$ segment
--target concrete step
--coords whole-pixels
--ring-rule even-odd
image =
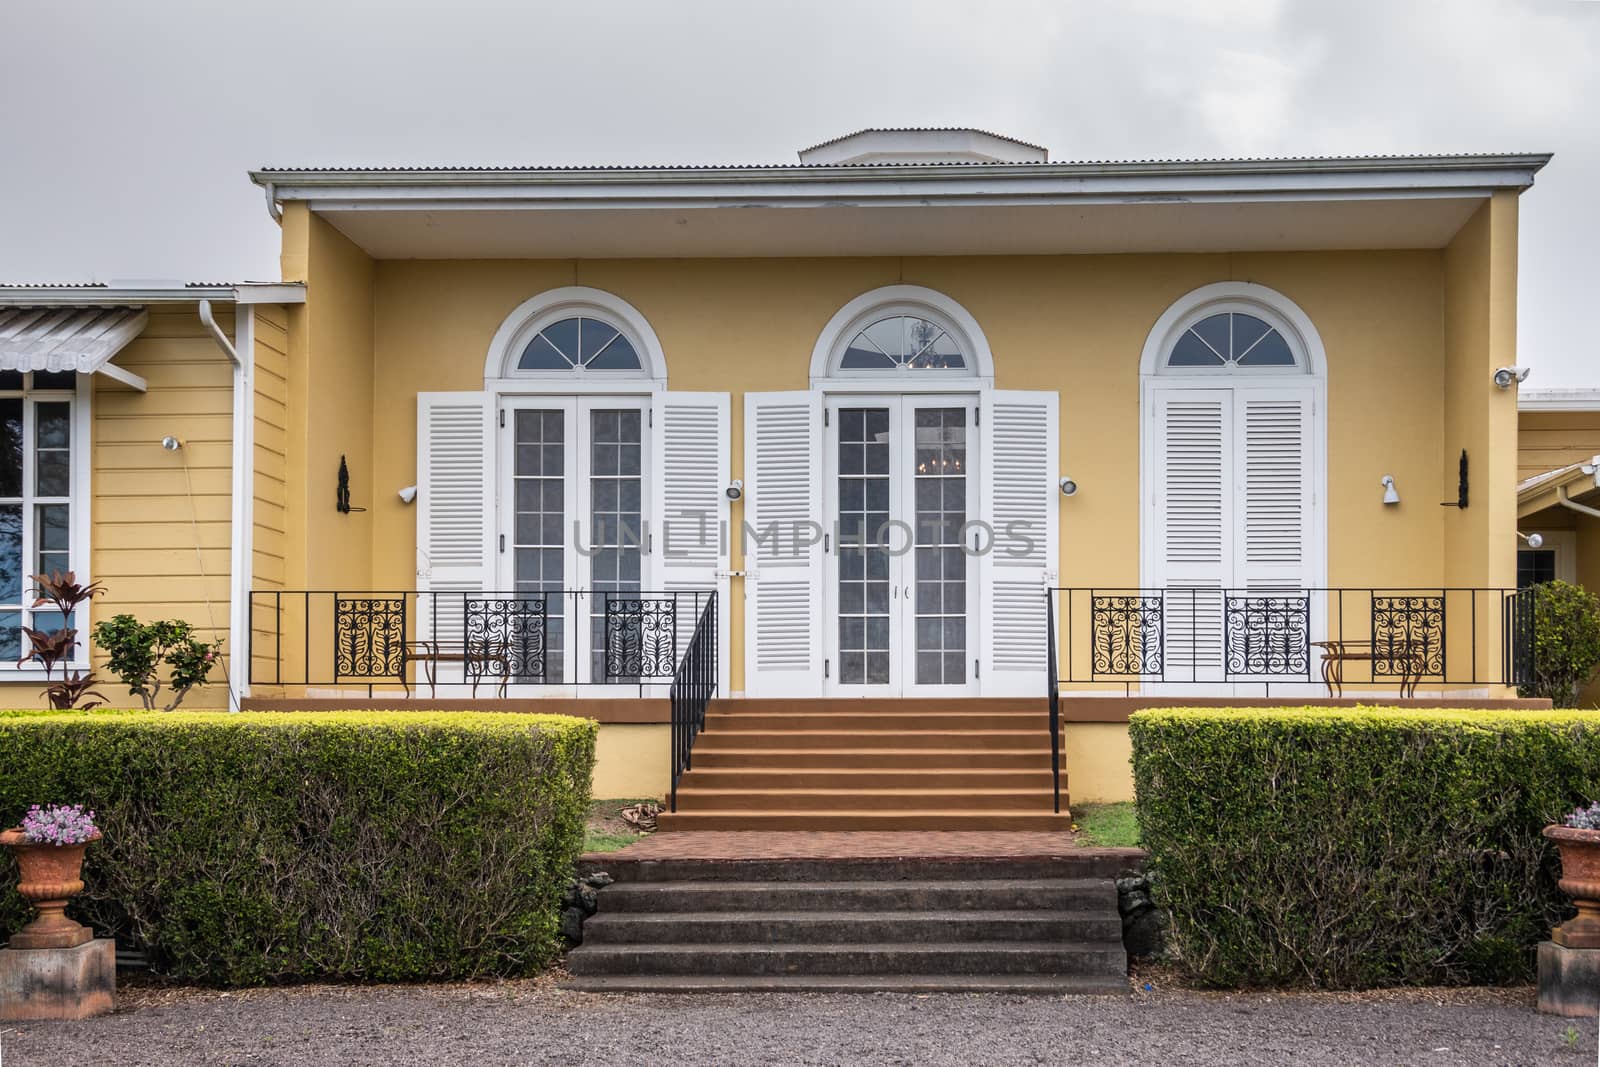
[[[651,914],[601,912],[584,924],[584,945],[686,943],[700,945],[738,943],[759,944],[821,944],[983,942],[1061,942],[1121,946],[1122,928],[1119,916],[1114,912],[1077,913],[1036,908],[998,911],[924,910],[891,913],[851,911],[781,911],[763,910]]]
[[[694,993],[707,994],[741,992],[877,992],[915,994],[932,993],[993,993],[1027,995],[1122,995],[1130,992],[1127,975],[1105,976],[1063,975],[936,975],[749,975],[655,976],[599,975],[573,977],[564,986],[573,991],[600,993]]]
[[[1065,830],[1072,826],[1066,796],[1062,798],[1062,811],[1058,815],[1049,809],[938,810],[881,811],[838,809],[783,811],[683,811],[680,794],[680,811],[658,815],[658,828],[663,831],[709,830],[805,831],[882,831],[944,830],[991,831],[1030,830]]]
[[[1003,713],[1047,711],[1047,699],[1043,695],[1032,697],[928,697],[906,698],[887,697],[779,698],[718,698],[708,702],[708,713],[731,712],[764,714],[769,713],[844,714],[885,713]]]
[[[814,749],[889,750],[911,749],[1039,751],[1049,755],[1049,734],[1043,730],[929,730],[892,728],[873,730],[827,729],[799,730],[706,730],[695,741],[694,757],[698,758],[703,751],[760,749],[767,750],[810,750]]]
[[[985,770],[1050,769],[1049,745],[1014,749],[862,748],[741,748],[723,743],[706,746],[697,742],[690,759],[695,772],[701,769],[787,768],[888,770],[892,769]],[[701,735],[701,742],[710,735]]]
[[[892,769],[881,767],[842,768],[778,767],[710,768],[700,764],[680,779],[680,790],[770,789],[782,791],[876,789],[938,789],[972,791],[999,790],[1045,791],[1053,788],[1049,768],[982,770],[951,768]]]
[[[780,945],[752,943],[718,944],[674,943],[642,944],[584,944],[567,956],[567,968],[574,976],[595,975],[980,975],[1014,974],[1122,977],[1126,975],[1126,956],[1119,942],[1114,946],[1099,943],[976,941],[972,942],[919,944],[883,943]]]
[[[825,868],[820,861],[772,861],[755,873],[771,873],[771,865],[783,862],[812,877],[826,873],[830,880],[800,881],[703,881],[669,880],[676,870],[615,871],[619,880],[599,894],[600,915],[662,914],[846,912],[877,913],[881,918],[920,911],[953,912],[1011,912],[1040,910],[1053,914],[1105,912],[1115,916],[1117,901],[1114,885],[1108,878],[973,877],[975,865],[951,865],[962,877],[884,879],[869,869]],[[667,876],[659,881],[629,878],[642,873]],[[704,868],[693,872],[704,878]]]
[[[1027,855],[982,856],[910,854],[903,856],[752,857],[742,858],[636,858],[610,853],[584,862],[583,873],[604,870],[619,884],[671,882],[708,890],[734,883],[845,883],[854,884],[936,882],[1025,882],[1038,885],[1041,891],[1080,892],[1090,888],[1107,895],[1103,899],[1114,904],[1113,878],[1143,860],[1138,849],[1083,849],[1066,847]]]
[[[1048,714],[1043,711],[1011,712],[934,712],[915,710],[888,712],[752,712],[740,710],[707,712],[705,732],[739,731],[893,731],[909,729],[923,731],[968,731],[987,730],[1036,732],[1048,739]]]
[[[745,772],[749,780],[736,789],[711,789],[685,778],[678,787],[677,814],[736,812],[763,813],[784,813],[839,810],[881,813],[943,811],[970,813],[993,811],[1053,812],[1054,794],[1047,788],[987,790],[932,788],[870,789],[814,789],[798,790],[763,787],[755,772]]]

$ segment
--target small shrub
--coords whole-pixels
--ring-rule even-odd
[[[163,707],[168,711],[175,710],[194,686],[204,684],[217,661],[219,643],[205,643],[195,638],[192,625],[182,620],[159,621],[143,624],[130,614],[119,614],[94,626],[93,639],[108,656],[108,667],[134,695],[139,697],[147,710],[153,710],[162,689],[161,668],[167,666],[172,700]]]
[[[1176,962],[1197,982],[1213,986],[1288,985],[1357,988],[1402,984],[1526,981],[1532,974],[1533,950],[1568,907],[1556,884],[1557,859],[1540,832],[1586,799],[1600,795],[1600,712],[1432,712],[1369,708],[1152,710],[1135,713],[1130,723],[1141,844],[1149,851],[1159,903],[1170,909]]]
[[[1581,587],[1561,580],[1532,586],[1526,593],[1533,596],[1534,618],[1533,679],[1531,684],[1520,688],[1524,696],[1549,698],[1557,708],[1577,707],[1580,692],[1594,677],[1600,662],[1600,598]]]
[[[97,711],[93,712],[0,712],[0,818],[14,819],[32,804],[72,797],[93,809],[104,838],[85,858],[85,890],[68,912],[125,947],[144,950],[155,973],[201,983],[243,985],[330,978],[382,981],[462,978],[535,973],[558,951],[559,902],[580,852],[594,756],[595,725],[589,720],[529,714],[392,712],[268,713]],[[0,939],[28,919],[8,853],[0,857]]]
[[[79,584],[73,571],[31,575],[37,594],[34,606],[53,605],[63,625],[51,631],[20,627],[29,644],[18,665],[34,660],[43,665],[48,684],[43,693],[52,709],[97,708],[105,702],[104,696],[93,689],[96,679],[92,672],[69,671],[63,664],[70,662],[77,647],[77,629],[72,625],[78,610],[105,590],[99,583]],[[61,679],[54,679],[54,669],[59,664],[63,665]]]

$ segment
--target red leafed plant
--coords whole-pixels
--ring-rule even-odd
[[[70,661],[77,644],[77,630],[70,625],[77,609],[105,590],[99,583],[79,584],[73,571],[53,571],[48,575],[34,575],[30,577],[38,592],[35,608],[51,603],[60,613],[63,626],[49,632],[21,627],[31,646],[19,661],[19,665],[35,659],[44,665],[48,685],[43,692],[54,709],[92,708],[104,703],[107,698],[92,689],[96,681],[92,672],[70,671],[63,666],[61,679],[53,680],[55,666]]]

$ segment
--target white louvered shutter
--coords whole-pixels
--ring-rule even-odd
[[[676,649],[680,659],[687,647],[707,598],[691,594],[717,592],[719,675],[726,695],[728,595],[725,525],[728,518],[728,500],[725,493],[730,467],[729,393],[665,392],[654,397],[651,424],[652,489],[651,502],[652,589],[678,594]]]
[[[1247,589],[1290,587],[1303,588],[1313,550],[1309,520],[1312,510],[1311,456],[1312,394],[1309,388],[1241,390],[1234,399],[1238,412],[1235,429],[1237,454],[1242,458],[1236,477],[1240,506],[1236,517],[1239,548],[1235,583]]]
[[[491,422],[493,414],[487,395],[480,392],[423,393],[418,393],[417,590],[435,595],[419,597],[417,634],[447,643],[460,643],[465,595],[488,589],[490,572],[495,458]]]
[[[817,696],[822,692],[822,544],[808,544],[822,519],[822,452],[821,393],[798,392],[746,393],[744,422],[746,499],[745,516],[752,533],[746,537],[745,690],[750,696]]]
[[[1164,594],[1165,681],[1220,681],[1222,677],[1222,590],[1233,584],[1234,525],[1232,393],[1228,390],[1178,388],[1157,390],[1153,395],[1154,525],[1152,544],[1156,558],[1153,594]]]
[[[1056,584],[1059,553],[1059,397],[1055,391],[995,391],[985,396],[980,412],[980,434],[985,475],[981,480],[981,517],[994,528],[994,545],[980,560],[980,610],[974,615],[983,629],[979,686],[984,695],[1044,696],[1047,683],[1045,591]]]

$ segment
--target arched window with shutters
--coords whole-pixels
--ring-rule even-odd
[[[1286,296],[1258,284],[1228,282],[1205,286],[1179,299],[1161,316],[1147,338],[1141,366],[1141,585],[1161,592],[1167,608],[1165,647],[1169,680],[1220,681],[1241,673],[1224,665],[1225,599],[1241,603],[1301,596],[1300,591],[1326,586],[1326,399],[1324,350],[1311,319]]]

